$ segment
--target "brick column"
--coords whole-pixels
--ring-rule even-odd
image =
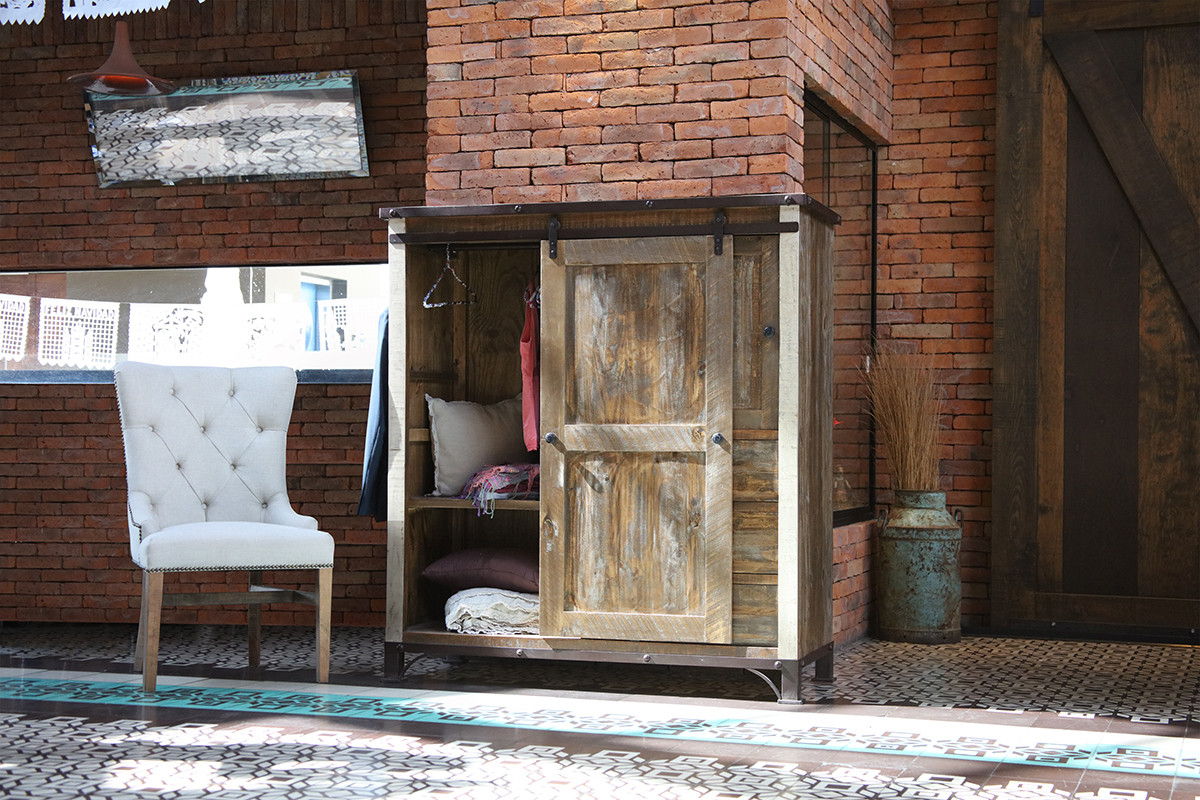
[[[800,191],[802,180],[801,79],[798,50],[789,38],[789,1],[629,0],[429,0],[427,204],[479,204],[533,201],[577,201]]]

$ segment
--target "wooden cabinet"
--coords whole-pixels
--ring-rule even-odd
[[[816,659],[827,669],[831,652],[831,262],[833,214],[800,194],[638,203],[383,209],[391,227],[390,468],[387,650],[390,674],[401,671],[403,652],[447,652],[522,657],[732,666],[780,670],[782,699],[797,699],[800,666]],[[521,293],[531,279],[541,282],[541,500],[500,502],[494,518],[478,517],[463,499],[430,497],[432,469],[424,395],[491,403],[520,391],[518,340],[522,317]],[[487,544],[536,547],[540,555],[540,630],[538,636],[487,636],[448,633],[442,628],[441,595],[419,577],[424,566],[450,550]],[[448,244],[462,285],[448,298],[476,302],[427,310],[421,301],[445,265]]]

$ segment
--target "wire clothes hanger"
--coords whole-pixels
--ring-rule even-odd
[[[523,302],[527,305],[536,308],[540,308],[541,296],[540,291],[540,287],[537,287],[531,282],[523,294]]]
[[[426,293],[422,301],[423,308],[429,309],[460,305],[468,305],[478,301],[475,292],[458,276],[451,263],[452,251],[448,243],[445,250],[445,259],[442,271]],[[442,281],[448,271],[455,281],[467,291],[467,299],[446,301],[431,302],[430,299]]]

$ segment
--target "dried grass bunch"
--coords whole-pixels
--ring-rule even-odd
[[[939,451],[938,440],[939,422],[943,407],[935,382],[935,370],[929,358],[918,355],[900,353],[881,347],[873,359],[871,369],[865,376],[867,389],[878,434],[888,453],[893,488],[914,491],[937,491],[939,487]]]

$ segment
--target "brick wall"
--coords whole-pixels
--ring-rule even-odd
[[[820,93],[833,108],[873,140],[882,143],[890,140],[892,129],[891,97],[893,64],[893,32],[892,7],[898,4],[895,0],[789,0],[789,40],[799,53],[798,61],[805,86]]]
[[[108,51],[109,22],[63,22],[52,9],[45,25],[0,27],[0,87],[10,112],[0,120],[0,269],[133,265],[282,263],[296,258],[349,261],[382,257],[384,231],[372,214],[377,204],[436,203],[603,199],[804,189],[799,77],[870,137],[891,143],[880,152],[880,333],[937,356],[952,414],[944,434],[945,482],[951,506],[964,510],[963,572],[966,622],[986,623],[990,505],[991,325],[996,3],[983,0],[510,0],[429,0],[429,96],[424,100],[423,8],[414,3],[222,2],[186,3],[135,18],[132,41],[144,66],[175,78],[347,67],[360,69],[373,177],[365,179],[111,190],[96,189],[78,96],[61,79],[99,64]],[[117,539],[78,541],[128,565],[122,513],[86,514],[76,506],[94,503],[79,472],[51,460],[33,474],[11,457],[0,486],[26,493],[0,498],[2,558],[68,558],[46,550],[20,555],[29,531],[115,530]],[[355,594],[347,583],[336,608],[345,621],[378,622],[376,533],[344,513],[358,459],[346,441],[332,457],[301,430],[292,437],[297,502],[337,532],[340,547],[366,547],[340,572],[373,575]],[[0,450],[15,452],[32,436],[45,448],[114,450],[115,437],[95,439],[71,415],[112,413],[66,405],[104,400],[98,387],[7,387],[0,391],[0,408],[63,430],[32,434],[0,416]],[[866,525],[838,533],[838,636],[852,636],[866,617]],[[363,397],[336,395],[352,389],[304,387],[301,396],[332,404],[326,413],[359,413]],[[3,613],[43,619],[52,609],[33,605],[57,591],[15,596],[0,578],[0,595],[15,598]],[[84,465],[82,477],[117,481],[98,464]],[[120,503],[109,486],[95,489],[102,505]],[[426,107],[430,147],[423,148]]]
[[[97,188],[81,95],[64,77],[98,67],[112,46],[112,21],[65,20],[52,2],[42,25],[0,25],[0,91],[5,107],[0,130],[0,269],[50,269],[110,266],[196,265],[383,260],[386,231],[373,212],[380,206],[422,201],[424,89],[423,4],[413,1],[347,4],[305,0],[224,0],[203,4],[174,2],[167,10],[130,16],[131,39],[137,59],[148,71],[169,79],[206,78],[335,69],[358,69],[371,173],[369,178],[112,189]]]
[[[123,454],[114,393],[110,385],[0,385],[0,620],[136,622],[140,598],[140,573],[130,561]],[[289,496],[298,512],[315,516],[336,541],[333,618],[336,625],[383,625],[385,538],[383,527],[356,515],[369,387],[364,385],[300,385],[287,441]],[[244,573],[188,573],[166,577],[166,591],[244,590]],[[245,613],[234,608],[192,608],[164,611],[165,622],[242,623]],[[266,624],[311,624],[312,608],[300,605],[272,605],[262,612]],[[266,574],[271,585],[312,589],[315,572]]]
[[[422,2],[330,3],[317,0],[218,0],[208,3],[174,2],[167,10],[131,16],[131,37],[137,58],[150,72],[173,79],[351,68],[359,73],[371,175],[365,178],[111,189],[97,188],[80,94],[63,79],[98,66],[112,46],[112,21],[65,21],[52,3],[41,25],[0,26],[0,91],[6,111],[0,118],[0,270],[84,269],[111,266],[190,266],[383,261],[386,230],[374,213],[379,206],[422,201],[424,158],[424,7]],[[0,385],[0,620],[135,621],[140,586],[129,557],[121,447],[111,387],[82,385]],[[300,386],[289,444],[289,481],[299,511],[316,516],[337,541],[335,624],[382,625],[383,529],[355,515],[368,386]],[[167,621],[242,621],[245,614],[231,609],[169,611]],[[269,623],[311,623],[311,608],[274,607],[263,615]],[[29,294],[56,294],[43,284]]]
[[[539,0],[429,0],[427,204],[472,204],[702,196],[798,191],[803,179],[801,112],[805,65],[827,78],[829,93],[878,130],[887,131],[886,91],[890,78],[890,22],[885,1],[828,3],[838,16],[822,16],[813,0]],[[871,20],[852,35],[828,28],[843,15],[846,20]]]
[[[942,436],[943,484],[951,507],[963,511],[963,621],[977,625],[987,623],[991,508],[992,383],[992,324],[997,4],[983,1],[897,0],[894,6],[896,44],[892,143],[880,156],[880,185],[879,321],[881,337],[899,340],[910,350],[935,356],[949,413]]]
[[[835,644],[845,644],[866,635],[870,624],[872,586],[870,580],[873,521],[834,528],[833,535],[833,631]]]

